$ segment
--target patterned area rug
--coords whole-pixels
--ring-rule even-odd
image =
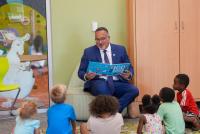
[[[125,125],[123,126],[121,134],[137,134],[137,123],[135,123],[128,121],[129,122],[125,121]],[[186,130],[185,134],[200,134],[200,131],[193,131],[190,129],[186,129]]]
[[[137,129],[137,125],[135,124],[129,123],[125,123],[125,125],[123,126],[121,134],[136,134]],[[41,130],[40,134],[46,134],[46,128],[45,128]],[[80,127],[79,126],[77,127],[78,133],[79,134],[80,134]]]
[[[0,118],[1,125],[0,126],[0,134],[10,134],[12,129],[14,128],[15,124],[15,117],[10,117],[10,118],[4,115],[5,116],[1,115]],[[135,119],[124,119],[125,125],[123,126],[121,134],[136,134],[137,128],[138,120],[137,118]],[[46,134],[47,121],[46,117],[46,113],[42,113],[44,114],[37,114],[36,117],[38,119],[41,121],[41,134]],[[186,129],[186,134],[200,134],[200,131],[191,131],[190,129]],[[80,134],[80,129],[81,128],[77,127],[79,134]],[[81,122],[77,122],[78,127],[79,126]],[[6,119],[3,118],[7,117]]]
[[[121,134],[137,134],[137,118],[136,120],[132,120],[128,119],[128,121],[126,118],[125,123],[126,124],[122,127],[122,131]],[[193,131],[189,129],[186,129],[186,130],[185,134],[200,134],[200,131]],[[42,130],[41,129],[41,134],[46,134],[45,130],[46,128]],[[78,134],[80,134],[80,128],[78,125],[77,130],[78,128]]]
[[[121,134],[136,134],[137,130],[137,123],[134,123],[129,121],[124,123],[126,124],[123,126]]]

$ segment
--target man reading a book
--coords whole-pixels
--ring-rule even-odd
[[[96,44],[92,46],[85,49],[83,54],[78,72],[78,74],[79,78],[85,81],[84,87],[84,91],[90,92],[91,94],[95,96],[100,95],[109,95],[117,97],[119,101],[120,105],[119,112],[122,112],[124,108],[128,106],[139,94],[139,90],[133,85],[128,82],[128,81],[132,79],[133,73],[134,73],[132,65],[130,65],[129,69],[125,70],[121,74],[112,76],[105,75],[98,75],[94,72],[88,72],[88,68],[89,62],[98,62],[108,64],[115,64],[130,63],[126,50],[123,46],[114,44],[113,45],[110,41],[110,36],[108,30],[104,27],[100,27],[96,29],[95,34],[95,38]]]

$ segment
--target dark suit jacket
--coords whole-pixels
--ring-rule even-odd
[[[87,71],[87,66],[88,68],[89,61],[100,62],[102,62],[101,56],[99,48],[95,45],[85,49],[84,52],[83,57],[82,55],[81,62],[79,67],[78,74],[79,78],[85,81],[84,76]],[[126,63],[130,63],[130,61],[127,54],[126,49],[122,46],[114,44],[110,44],[111,46],[112,56],[112,60],[113,64]],[[86,81],[84,87],[85,89],[90,88],[90,81]],[[120,76],[116,76],[118,77],[120,81],[124,82],[128,82],[128,81],[124,79]],[[133,72],[133,68],[131,65],[130,69],[131,75],[132,73],[131,77],[133,76],[134,70]],[[97,76],[93,79],[99,79],[99,76]]]
[[[7,2],[6,0],[0,0],[0,7],[8,3]]]

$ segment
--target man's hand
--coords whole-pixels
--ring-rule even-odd
[[[94,78],[96,75],[96,73],[90,72],[86,73],[85,76],[86,80],[90,80]]]
[[[126,70],[126,71],[119,75],[122,77],[124,78],[122,79],[129,80],[131,75],[130,71]]]

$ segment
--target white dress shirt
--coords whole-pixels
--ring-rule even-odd
[[[107,48],[104,50],[107,50],[106,53],[108,57],[109,63],[112,64],[112,56],[111,45],[109,44]],[[103,53],[104,49],[99,48],[102,61],[102,63],[105,63],[104,56],[104,51]],[[99,78],[102,78],[107,80],[107,76],[99,76]],[[113,76],[113,80],[117,80],[119,79],[115,76]]]
[[[109,43],[109,46],[105,49],[106,51],[106,53],[108,57],[109,63],[112,64],[112,56],[111,47]],[[103,53],[104,49],[99,48],[101,56],[102,62],[103,63],[105,63],[104,56],[104,51]]]

